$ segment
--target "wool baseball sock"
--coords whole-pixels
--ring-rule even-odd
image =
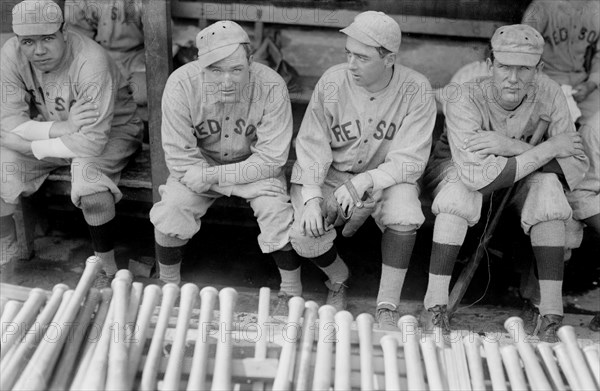
[[[339,256],[334,245],[332,248],[320,256],[315,258],[311,258],[309,259],[326,274],[332,284],[345,282],[349,276],[349,270],[343,260]]]
[[[282,292],[292,296],[302,296],[301,269],[301,262],[299,257],[294,250],[287,250],[289,251],[280,250],[273,252],[272,255],[278,268],[281,277],[280,292]]]
[[[416,239],[416,230],[404,232],[393,230],[388,228],[384,231],[381,244],[382,258],[382,270],[377,300],[377,305],[386,303],[391,304],[397,307],[399,303],[403,285]]]
[[[167,283],[173,283],[178,284],[181,282],[180,269],[183,256],[184,246],[172,247],[164,247],[157,243],[156,242],[155,248],[159,270],[160,280],[161,280]]]
[[[564,221],[558,220],[553,220],[539,223],[533,226],[530,233],[532,247],[536,261],[539,279],[540,293],[540,298],[539,311],[542,316],[549,314],[563,315],[562,290],[562,285],[564,273],[564,263],[563,259],[564,255],[565,229]]]
[[[106,252],[101,252],[95,251],[96,256],[102,259],[103,263],[103,269],[108,277],[114,277],[114,276],[118,270],[118,267],[115,260],[114,249]]]
[[[103,269],[109,277],[113,277],[118,269],[115,259],[114,250],[114,221],[115,213],[114,196],[108,191],[97,193],[80,197],[81,208],[90,233],[92,245],[95,255],[101,258],[103,262]]]

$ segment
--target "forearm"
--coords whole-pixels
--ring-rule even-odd
[[[216,166],[208,167],[204,169],[204,175],[207,183],[214,184],[221,186],[229,186],[239,184],[245,184],[268,178],[276,177],[281,171],[281,164],[277,163],[268,163],[256,155],[251,155],[249,158],[241,162]]]
[[[548,142],[544,142],[529,150],[515,157],[516,161],[516,165],[515,182],[538,170],[556,157],[553,145]]]
[[[50,128],[49,134],[49,138],[58,138],[68,134],[73,133],[73,130],[72,130],[68,121],[55,121],[57,122],[53,122]]]

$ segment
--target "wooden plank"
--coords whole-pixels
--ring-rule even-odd
[[[257,22],[296,25],[315,26],[338,29],[348,26],[360,11],[350,10],[327,10],[315,8],[289,7],[281,6],[237,3],[219,4],[219,3],[172,0],[172,12],[174,17],[183,18],[198,18],[202,17],[209,20],[217,20],[228,19],[243,22]],[[445,18],[407,15],[389,15],[397,21],[404,33],[411,33],[478,38],[489,39],[497,28],[503,24],[502,22]]]

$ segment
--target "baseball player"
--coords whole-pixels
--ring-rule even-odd
[[[561,290],[562,286],[565,233],[565,222],[572,214],[562,187],[574,188],[582,179],[588,165],[580,135],[576,132],[559,85],[541,73],[543,65],[540,60],[544,45],[543,37],[527,24],[498,27],[491,40],[492,52],[487,62],[491,76],[463,84],[461,93],[455,101],[447,102],[445,132],[436,145],[424,179],[424,184],[435,195],[432,210],[436,217],[434,228],[428,287],[424,301],[422,324],[427,330],[436,325],[449,332],[447,311],[449,282],[456,258],[468,229],[480,219],[483,200],[493,192],[516,183],[516,190],[509,207],[517,210],[520,215],[522,228],[530,237],[540,277],[542,326],[541,339],[551,341],[556,340],[556,329],[561,325],[563,314]],[[534,147],[527,143],[541,121],[549,123],[546,133],[547,140]]]
[[[282,168],[287,161],[292,135],[291,107],[285,83],[276,72],[265,66],[252,61],[249,36],[237,23],[230,21],[219,21],[205,28],[197,35],[198,59],[179,68],[169,77],[162,99],[163,120],[162,125],[162,141],[170,174],[165,185],[160,187],[161,200],[153,206],[149,216],[155,228],[156,249],[161,281],[179,283],[183,246],[200,230],[202,217],[217,198],[224,196],[236,196],[246,199],[254,211],[261,232],[257,240],[262,251],[273,255],[282,277],[280,295],[284,298],[303,294],[300,279],[300,261],[289,245],[289,234],[293,213]]]
[[[66,23],[71,28],[93,39],[108,51],[129,83],[135,102],[142,107],[147,104],[146,81],[146,70],[144,48],[144,38],[141,14],[142,8],[142,0],[65,0],[64,9]]]
[[[599,116],[600,94],[598,87],[600,83],[600,49],[598,36],[600,32],[600,3],[594,0],[542,1],[537,0],[531,3],[523,16],[523,23],[533,26],[544,36],[545,44],[542,59],[545,65],[544,72],[553,80],[562,85],[564,90],[569,91],[577,105],[580,114],[579,118],[574,117],[579,126],[579,132],[582,136],[587,155],[590,160],[590,167],[583,181],[572,191],[567,192],[568,199],[573,211],[574,218],[592,228],[596,233],[600,235],[600,152],[600,120]],[[538,313],[536,306],[539,300],[538,283],[531,275],[530,285],[522,293],[526,298],[526,313],[534,315]]]
[[[336,230],[331,227],[344,225],[343,235],[350,236],[371,214],[382,230],[382,273],[377,300],[376,317],[381,327],[396,327],[400,294],[412,252],[417,230],[424,221],[416,183],[423,171],[430,152],[436,109],[432,94],[424,94],[431,86],[424,76],[395,62],[401,40],[400,27],[392,18],[381,12],[369,11],[357,15],[352,24],[340,32],[347,34],[346,45],[347,63],[335,66],[326,71],[316,86],[296,140],[297,160],[293,169],[291,195],[295,215],[291,235],[292,245],[299,255],[308,258],[324,271],[329,279],[326,284],[329,290],[328,303],[342,309],[346,308],[346,292],[349,270],[334,248]]]
[[[105,275],[112,278],[117,269],[114,258],[112,228],[115,212],[115,203],[123,196],[117,186],[120,173],[130,157],[141,145],[142,124],[136,114],[136,106],[128,93],[127,85],[115,64],[102,48],[93,41],[65,27],[61,10],[57,4],[49,0],[25,0],[15,6],[12,13],[14,37],[7,41],[1,52],[1,82],[4,90],[0,118],[2,141],[0,158],[2,165],[1,207],[2,249],[15,248],[15,224],[12,216],[20,195],[27,196],[38,190],[51,170],[59,166],[70,165],[72,178],[71,198],[73,203],[82,210],[90,231],[94,252],[103,259]],[[14,252],[2,251],[2,263],[9,262]],[[102,276],[98,282],[107,283],[106,277]]]

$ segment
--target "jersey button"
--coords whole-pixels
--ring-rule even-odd
[[[359,159],[358,164],[362,164],[362,162],[364,161],[360,160]]]
[[[229,138],[229,135],[227,134],[223,137],[228,138]]]
[[[370,123],[372,123],[373,119],[372,121],[372,118],[369,118],[368,121]]]
[[[224,153],[224,156],[228,156],[228,153]]]
[[[226,117],[225,120],[229,120],[229,117]]]
[[[363,141],[365,144],[369,142],[368,141],[367,139]]]

